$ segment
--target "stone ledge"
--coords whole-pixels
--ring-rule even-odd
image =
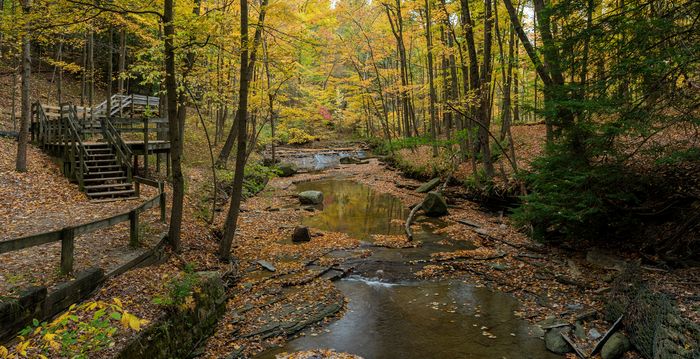
[[[121,359],[138,358],[160,359],[173,358],[184,358],[197,349],[198,345],[204,342],[214,331],[219,319],[224,315],[226,304],[226,294],[223,281],[217,272],[198,272],[201,279],[199,285],[200,291],[193,293],[195,305],[193,309],[174,308],[166,313],[131,340],[127,344],[116,357]]]

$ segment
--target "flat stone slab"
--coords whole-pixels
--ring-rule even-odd
[[[267,261],[263,260],[258,260],[257,263],[258,264],[265,269],[271,272],[275,272],[276,270],[275,266],[271,263]]]

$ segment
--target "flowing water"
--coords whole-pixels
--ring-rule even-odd
[[[352,263],[356,268],[355,274],[335,283],[349,300],[348,310],[341,318],[329,325],[320,333],[308,333],[290,341],[280,348],[263,353],[259,358],[274,358],[277,353],[322,348],[329,348],[362,356],[367,359],[484,358],[556,358],[560,357],[546,351],[542,340],[531,335],[528,323],[513,316],[519,304],[512,296],[454,280],[437,282],[416,280],[411,274],[422,267],[411,260],[426,259],[435,251],[473,248],[472,244],[454,240],[432,232],[443,223],[439,221],[424,222],[416,232],[416,239],[423,242],[422,247],[405,249],[376,248],[371,246],[372,234],[401,234],[407,212],[399,200],[387,194],[378,193],[365,185],[342,179],[332,179],[297,184],[297,190],[321,190],[324,194],[323,210],[305,220],[306,225],[327,230],[346,232],[366,242],[365,246],[372,249],[372,256]]]
[[[367,154],[364,150],[358,149],[359,150],[347,151],[336,151],[322,150],[317,153],[298,155],[280,155],[279,159],[284,162],[290,162],[296,164],[299,169],[311,171],[317,171],[338,166],[341,158],[350,157],[355,157],[361,159],[367,158]]]

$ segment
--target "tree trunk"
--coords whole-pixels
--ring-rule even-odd
[[[177,104],[178,100],[176,76],[174,38],[175,33],[173,4],[174,0],[164,0],[164,7],[163,17],[164,29],[164,57],[165,57],[167,109],[171,150],[173,198],[171,210],[169,234],[169,241],[175,252],[182,252],[181,235],[181,228],[183,213],[184,187],[184,178],[182,172],[181,159],[182,153],[181,132],[178,114],[178,109]]]
[[[471,17],[468,0],[461,0],[461,23],[466,40],[465,43],[467,50],[469,62],[469,72],[462,75],[468,80],[468,89],[465,89],[465,95],[468,99],[472,94],[477,94],[480,88],[479,83],[479,68],[475,44],[473,29],[474,25]],[[476,127],[473,123],[476,112],[476,107],[473,103],[469,102],[467,106],[469,114],[472,118],[467,120],[466,130],[467,132],[467,144],[470,149],[471,154],[470,158],[473,175],[476,175],[477,171],[476,161],[478,145],[478,141],[472,141],[473,129]]]
[[[392,32],[395,38],[397,45],[397,50],[399,57],[399,63],[401,84],[400,95],[404,137],[411,137],[411,124],[415,122],[415,112],[412,105],[408,90],[409,83],[408,64],[405,46],[403,39],[403,22],[401,8],[401,0],[395,0],[395,11],[396,9],[395,20],[392,16],[389,5],[385,4],[385,10],[390,23]],[[417,131],[416,127],[413,131]]]
[[[28,21],[26,25],[25,34],[22,40],[22,59],[21,96],[21,111],[20,128],[19,132],[16,162],[16,170],[19,172],[27,172],[27,149],[29,133],[29,125],[31,121],[30,83],[31,69],[31,56],[30,25]],[[28,16],[31,10],[31,0],[24,0],[22,7],[24,14]]]
[[[483,64],[481,73],[480,106],[480,120],[482,124],[479,129],[479,143],[481,147],[482,159],[486,176],[488,180],[492,180],[494,173],[494,169],[491,157],[491,153],[489,141],[489,131],[491,119],[491,95],[492,59],[491,49],[492,51],[492,23],[491,0],[484,0],[485,13],[484,18],[484,37]]]
[[[261,41],[261,40],[268,0],[262,0],[259,17],[254,36],[252,49],[250,51],[250,60],[246,59],[246,63],[250,68],[245,70],[245,72],[248,77],[246,79],[240,78],[241,83],[245,80],[246,84],[251,81],[256,61],[256,51]],[[236,139],[237,130],[241,128],[241,124],[237,124],[235,120],[234,123],[228,135],[225,143],[221,151],[217,160],[217,167],[225,167]],[[236,112],[235,118],[239,119],[244,117],[248,114],[241,115],[240,105]],[[248,46],[248,42],[246,41],[246,46]],[[245,52],[248,54],[249,50]]]
[[[94,120],[94,112],[92,111],[94,107],[95,77],[94,51],[94,31],[90,30],[89,34],[88,43],[88,49],[87,58],[89,70],[88,75],[88,104],[91,110],[91,120]]]
[[[112,90],[113,68],[113,30],[110,26],[108,33],[108,39],[107,43],[108,49],[108,62],[107,89],[107,93],[106,112],[105,114],[106,118],[111,118],[112,106],[111,100],[112,94]],[[146,167],[146,171],[148,170]]]
[[[431,30],[431,13],[430,0],[425,0],[424,4],[426,17],[426,29],[425,33],[427,46],[427,67],[429,86],[429,100],[430,122],[430,130],[433,141],[437,141],[436,116],[435,106],[436,98],[436,94],[434,82],[433,69],[432,37]],[[435,142],[432,147],[433,157],[437,157],[438,153],[438,148]]]
[[[62,64],[63,50],[63,38],[61,37],[57,46],[57,53],[56,58],[58,63],[57,68],[58,72],[57,81],[57,102],[59,106],[64,102],[62,97],[63,93],[63,68]]]
[[[263,44],[262,42],[265,62],[264,60],[265,71],[267,82],[268,102],[269,110],[271,133],[272,140],[271,141],[271,159],[273,164],[276,163],[275,132],[275,121],[276,113],[274,107],[274,95],[271,88],[271,76],[269,64],[270,60],[268,51],[267,47],[267,43],[265,38],[263,38]]]
[[[117,94],[124,94],[125,90],[124,85],[124,80],[126,64],[126,32],[124,28],[121,28],[119,35],[119,48],[118,67],[117,90]]]
[[[237,226],[237,222],[240,211],[240,205],[242,198],[242,191],[244,175],[247,138],[247,132],[248,92],[251,75],[250,71],[255,68],[249,66],[248,52],[248,7],[247,0],[242,0],[240,3],[241,13],[240,17],[241,37],[241,59],[240,78],[238,120],[237,136],[238,145],[237,149],[231,201],[225,224],[224,235],[220,243],[219,254],[222,260],[228,261],[231,257],[231,249]]]
[[[81,86],[80,105],[83,109],[81,121],[84,122],[86,118],[85,103],[87,92],[87,35],[84,36],[85,43],[82,47],[82,67]]]

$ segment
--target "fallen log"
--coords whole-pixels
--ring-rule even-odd
[[[423,201],[417,205],[415,205],[409,214],[409,215],[405,223],[405,230],[408,242],[413,240],[413,233],[411,229],[411,224],[415,216],[419,209],[421,209],[423,205]]]

